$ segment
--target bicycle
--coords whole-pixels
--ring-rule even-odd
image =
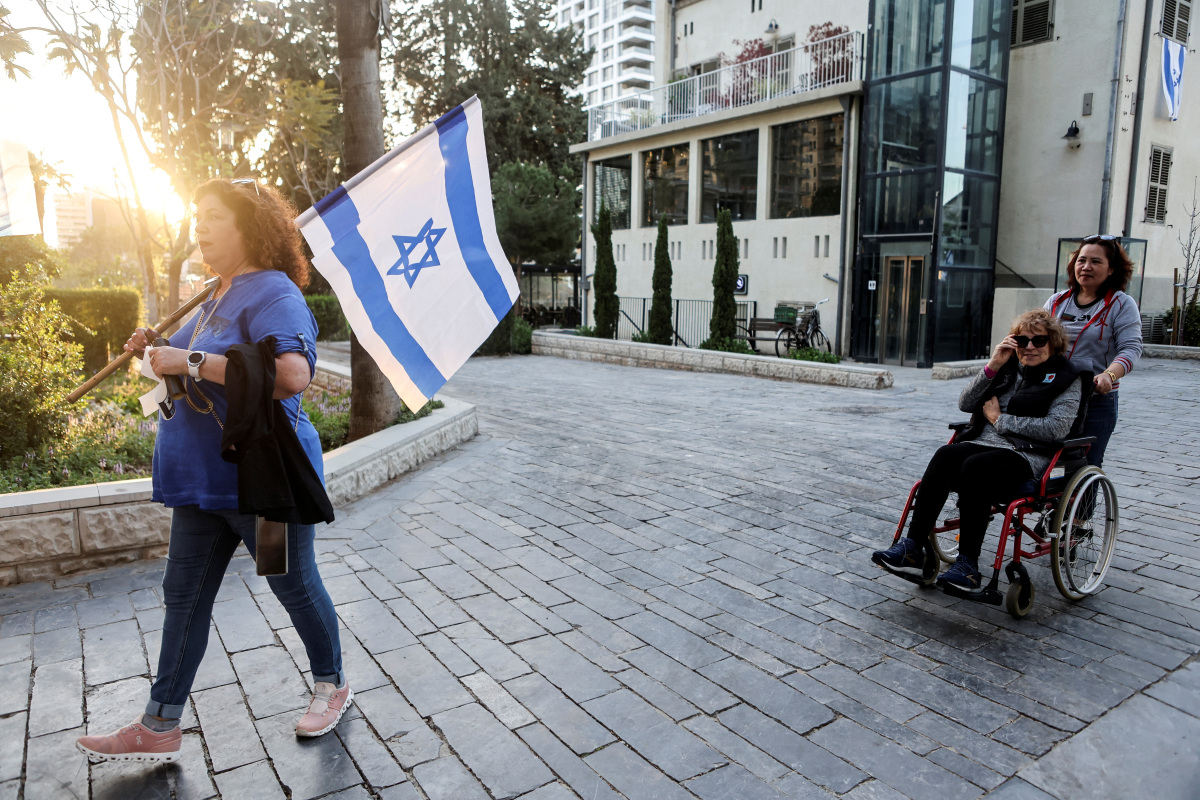
[[[818,306],[829,301],[828,297],[813,304],[811,308],[804,306],[798,309],[793,306],[777,306],[775,310],[775,320],[781,326],[776,336],[775,348],[777,356],[784,357],[789,353],[796,350],[810,347],[827,352],[832,352],[830,341],[821,328]]]

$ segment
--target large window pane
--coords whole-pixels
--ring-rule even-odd
[[[940,114],[941,73],[932,73],[912,78],[900,79],[872,86],[866,105],[864,132],[866,147],[866,168],[868,172],[884,172],[937,164],[938,131]]]
[[[754,220],[756,216],[759,133],[755,130],[701,141],[702,171],[701,222],[716,222],[717,211],[727,209],[731,211],[733,220]]]
[[[606,205],[612,215],[612,229],[628,229],[631,225],[631,178],[632,156],[624,156],[595,162],[594,169],[594,181],[595,193],[594,198],[593,221],[598,214],[602,205]]]
[[[865,235],[931,233],[934,222],[938,172],[932,171],[922,173],[884,176],[867,179],[864,185],[862,231]]]
[[[870,71],[873,79],[909,72],[942,64],[945,27],[945,0],[878,0],[871,32],[872,39]]]
[[[1011,0],[955,0],[951,60],[954,66],[985,74],[997,78],[1003,77],[1003,42],[1006,11],[1011,9]]]
[[[642,156],[643,162],[643,176],[644,212],[642,223],[644,227],[657,226],[660,216],[666,215],[668,225],[686,224],[688,208],[688,177],[689,145],[678,145],[644,152]]]
[[[933,360],[937,362],[979,358],[987,356],[991,331],[984,326],[991,316],[991,300],[993,289],[993,272],[989,270],[963,270],[942,268],[938,271],[934,294],[935,304],[935,327]]]
[[[998,180],[987,178],[967,177],[959,173],[947,172],[943,185],[941,227],[941,265],[992,270],[991,256],[995,234],[996,206],[998,198]]]
[[[1003,87],[973,78],[963,73],[951,71],[947,110],[946,167],[973,170],[997,174],[1000,128],[1000,105],[1004,92]]]
[[[830,116],[772,127],[771,218],[785,218],[836,215],[840,213],[842,185],[842,152],[844,136],[844,114]]]

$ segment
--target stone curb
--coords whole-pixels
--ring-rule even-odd
[[[162,557],[169,537],[171,511],[151,501],[151,478],[139,479],[0,495],[0,586],[34,580],[45,580],[76,572],[144,558]],[[479,432],[475,406],[455,399],[440,397],[445,407],[424,418],[389,428],[324,454],[324,467],[327,490],[334,506],[340,506],[362,496],[444,452],[474,437]]]
[[[1142,356],[1151,358],[1174,359],[1200,359],[1200,347],[1175,346],[1160,344],[1149,344],[1143,346]]]
[[[825,364],[762,356],[752,356],[678,347],[601,339],[536,331],[533,335],[533,354],[633,366],[741,375],[787,381],[875,390],[889,389],[894,385],[894,377],[890,371],[876,367]]]
[[[931,380],[948,380],[975,376],[987,363],[988,359],[978,359],[974,360],[934,363],[931,373]]]

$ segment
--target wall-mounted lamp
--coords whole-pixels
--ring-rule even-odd
[[[1077,121],[1073,120],[1068,129],[1066,134],[1062,138],[1066,140],[1070,149],[1078,149],[1081,145],[1080,134],[1080,130],[1078,126]]]
[[[765,32],[770,35],[777,35],[779,31],[779,25],[775,19],[771,19],[769,23]]]

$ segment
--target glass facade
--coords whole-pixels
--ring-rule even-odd
[[[841,212],[844,123],[844,114],[831,115],[772,127],[771,195],[770,219],[836,215]]]
[[[631,227],[631,189],[632,157],[626,156],[594,162],[594,192],[593,223],[603,204],[610,210],[613,229],[627,229]]]
[[[701,141],[702,174],[700,222],[716,222],[718,210],[730,209],[733,221],[756,219],[756,208],[758,192],[758,158],[759,132],[755,130]]]
[[[685,144],[642,152],[643,170],[643,206],[644,212],[641,224],[645,227],[657,226],[660,217],[665,214],[668,226],[686,224],[688,220],[688,190],[689,146]]]
[[[860,181],[862,205],[853,294],[851,356],[928,367],[934,362],[986,356],[990,331],[1011,4],[1005,0],[872,0]]]

